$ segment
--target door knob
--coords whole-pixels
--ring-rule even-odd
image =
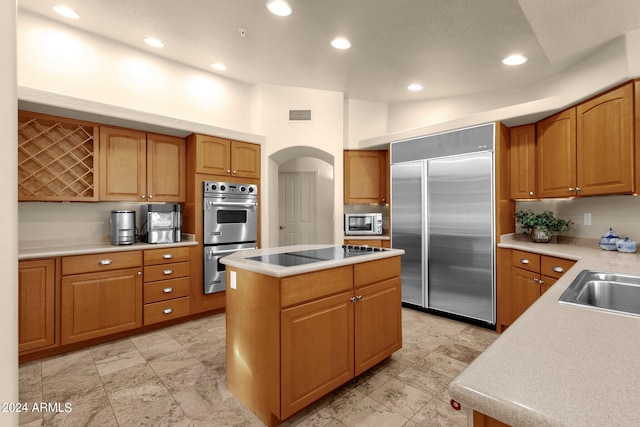
[[[286,228],[286,226],[279,226],[279,229],[282,230]]]

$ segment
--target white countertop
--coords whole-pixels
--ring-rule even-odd
[[[87,239],[68,239],[52,241],[24,242],[19,242],[18,260],[24,260],[86,254],[119,252],[137,250],[143,250],[187,246],[194,246],[198,244],[194,235],[183,233],[181,242],[160,244],[137,243],[130,245],[111,245],[110,241],[91,241]]]
[[[508,241],[498,246],[578,260],[576,264],[570,269],[485,351],[448,385],[451,396],[463,405],[514,426],[640,426],[640,317],[623,315],[558,303],[559,297],[579,273],[585,269],[640,275],[640,254],[632,254],[560,244],[542,244],[520,241]]]
[[[246,259],[251,257],[274,254],[335,247],[337,245],[319,245],[301,245],[285,246],[251,250],[244,250],[233,253],[221,259],[220,262],[228,266],[276,277],[283,277],[348,265],[396,256],[402,255],[406,251],[399,249],[387,249],[381,252],[374,252],[337,260],[320,261],[312,263],[287,267],[269,264],[254,260]]]

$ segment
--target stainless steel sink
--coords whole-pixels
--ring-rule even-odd
[[[558,302],[613,312],[640,316],[640,276],[585,270],[583,270],[574,280],[561,296]]]

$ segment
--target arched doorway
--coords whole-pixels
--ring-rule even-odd
[[[295,146],[278,151],[269,157],[270,171],[268,179],[270,192],[269,215],[269,246],[280,246],[294,244],[333,243],[334,225],[334,156],[328,153],[313,147]]]

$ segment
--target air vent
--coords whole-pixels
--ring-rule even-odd
[[[289,120],[292,121],[310,121],[311,119],[311,110],[289,110]]]

